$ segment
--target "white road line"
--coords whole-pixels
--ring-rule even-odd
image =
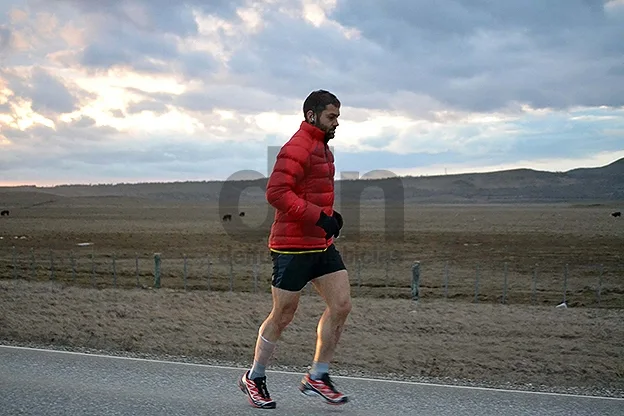
[[[489,391],[511,393],[530,394],[593,399],[624,401],[624,398],[614,397],[582,395],[563,393],[531,391],[482,387],[431,383],[396,380],[381,379],[361,377],[333,375],[331,378],[363,381],[425,386]],[[120,360],[139,361],[163,364],[169,364],[230,370],[238,370],[243,371],[247,369],[246,367],[236,367],[171,361],[141,358],[99,354],[39,348],[6,345],[0,344],[0,348],[28,350],[34,351],[92,357],[120,359]],[[271,373],[293,375],[303,375],[303,373],[267,369],[266,372]]]

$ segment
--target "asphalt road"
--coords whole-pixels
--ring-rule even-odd
[[[453,415],[488,416],[537,415],[541,416],[610,415],[624,416],[624,400],[620,399],[446,386],[339,377],[335,381],[352,399],[351,403],[338,407],[324,404],[320,399],[301,395],[297,389],[301,374],[268,371],[269,389],[277,404],[277,409],[253,409],[236,385],[237,378],[242,374],[242,369],[63,352],[57,351],[0,346],[0,415],[36,415],[40,416],[63,415],[138,415],[143,416],[168,415],[254,415],[263,414],[286,415],[424,415],[439,416]]]

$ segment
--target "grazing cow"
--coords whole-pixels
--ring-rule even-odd
[[[9,211],[7,210],[2,210],[4,211],[0,212],[0,215],[3,216],[9,216]]]
[[[614,217],[619,217],[621,216],[621,212],[617,211],[619,212],[613,212],[611,215]]]
[[[245,212],[240,212],[239,215],[240,217],[244,217],[245,216]]]
[[[230,221],[232,220],[232,216],[231,214],[227,214],[225,215],[224,215],[222,219],[224,220],[222,221]]]

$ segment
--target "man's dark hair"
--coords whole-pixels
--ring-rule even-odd
[[[340,107],[341,103],[335,95],[325,90],[316,90],[309,95],[304,102],[303,107],[304,119],[308,111],[312,110],[315,115],[319,116],[322,111],[329,105],[335,105],[336,107]]]

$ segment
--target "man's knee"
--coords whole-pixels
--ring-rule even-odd
[[[325,299],[330,312],[333,316],[345,318],[351,311],[352,307],[350,291],[350,285],[348,272],[344,269],[321,276],[315,281],[315,285],[321,294]]]
[[[297,306],[297,302],[292,302],[282,305],[279,307],[274,308],[272,316],[275,324],[282,330],[288,326],[292,321],[296,312]]]
[[[277,319],[277,325],[282,329],[286,328],[292,321],[294,317],[295,312],[293,311],[288,310],[283,312],[279,315],[279,319]]]
[[[330,311],[337,317],[344,318],[351,312],[352,308],[352,303],[349,290],[344,288],[336,288],[337,290],[330,299],[329,306]]]
[[[340,317],[345,317],[351,312],[352,308],[352,304],[351,300],[349,296],[338,296],[337,298],[330,307],[330,310],[336,315]]]

